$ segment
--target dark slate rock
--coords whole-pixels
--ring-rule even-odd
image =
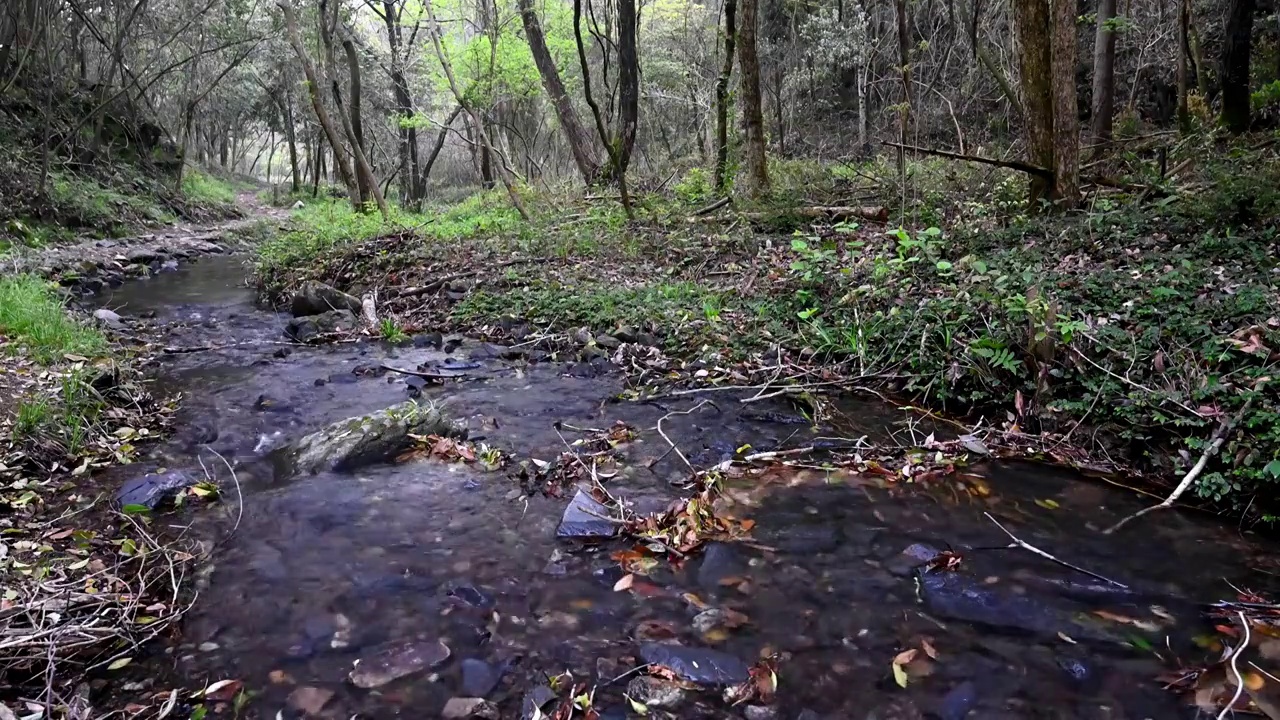
[[[463,371],[477,369],[482,367],[481,363],[477,362],[448,359],[439,365],[439,369],[447,371]],[[420,369],[426,370],[429,368],[421,368]]]
[[[934,714],[938,720],[963,720],[978,702],[978,689],[975,683],[971,681],[964,681],[952,688],[938,703]]]
[[[287,323],[284,331],[286,336],[298,342],[306,343],[321,334],[354,329],[357,325],[356,315],[348,310],[333,310],[324,313],[307,317],[295,317]]]
[[[954,572],[931,572],[919,574],[920,590],[929,611],[939,617],[984,625],[1000,630],[1055,638],[1060,631],[1075,639],[1116,640],[1099,628],[1084,625],[1074,620],[1073,613],[1048,603],[1045,598],[1016,594],[997,586],[989,586]]]
[[[745,564],[733,546],[723,543],[708,543],[703,555],[702,561],[697,573],[697,583],[705,589],[717,589],[724,579],[741,574],[745,569]]]
[[[886,566],[890,573],[903,577],[911,576],[915,571],[937,555],[939,551],[932,547],[921,543],[915,543],[905,548],[900,554],[888,559]]]
[[[483,660],[468,658],[461,662],[461,691],[464,696],[483,698],[488,696],[497,686],[501,678],[501,672]]]
[[[532,720],[535,716],[537,711],[541,710],[558,697],[548,686],[536,686],[525,693],[521,703],[521,720]]]
[[[659,643],[645,643],[640,646],[640,655],[645,663],[666,667],[670,669],[679,679],[702,685],[728,685],[740,683],[748,679],[749,673],[749,666],[737,657],[720,651]]]
[[[461,584],[453,587],[448,591],[448,596],[456,602],[468,606],[481,609],[487,609],[493,607],[496,602],[495,597],[481,589],[469,584]]]
[[[153,510],[172,500],[181,489],[195,484],[200,481],[196,476],[185,471],[178,470],[158,474],[152,473],[126,482],[115,496],[115,502],[118,507],[137,505]]]
[[[761,541],[784,553],[800,554],[825,553],[835,550],[839,543],[839,535],[838,528],[832,525],[805,526],[793,525],[761,536]]]
[[[557,530],[557,537],[566,538],[578,538],[609,537],[614,535],[617,528],[614,523],[606,519],[610,514],[607,508],[584,491],[579,489],[564,512],[561,522]]]
[[[685,690],[679,683],[661,678],[646,676],[638,676],[627,683],[626,695],[636,702],[650,708],[669,709],[680,705],[685,699],[687,695]]]
[[[443,336],[438,332],[433,332],[415,335],[412,339],[414,347],[419,348],[425,348],[429,347],[439,349],[443,343]]]
[[[622,342],[619,338],[605,334],[600,334],[595,337],[595,341],[598,346],[608,349],[615,349],[621,346]]]
[[[476,359],[504,359],[512,349],[507,347],[490,343],[482,343],[470,351],[469,357]]]
[[[359,379],[357,376],[349,372],[331,374],[328,379],[328,382],[332,384],[356,384]]]
[[[460,335],[455,334],[442,339],[442,350],[447,354],[453,353],[459,347],[463,344],[464,338]]]

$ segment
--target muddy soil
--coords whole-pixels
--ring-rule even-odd
[[[186,394],[179,430],[146,467],[205,469],[222,484],[222,503],[175,519],[218,547],[173,657],[191,685],[236,678],[254,693],[246,711],[259,717],[438,718],[451,699],[485,697],[504,718],[531,717],[530,699],[559,672],[598,686],[594,706],[607,718],[635,715],[623,692],[650,705],[650,715],[686,718],[1109,718],[1191,718],[1197,714],[1154,681],[1168,667],[1156,654],[1198,659],[1205,654],[1189,641],[1208,629],[1195,603],[1233,596],[1225,581],[1262,592],[1277,589],[1275,550],[1197,516],[1168,511],[1109,538],[1096,531],[1141,506],[1138,497],[1073,475],[1034,465],[993,464],[972,469],[985,479],[983,493],[956,484],[898,485],[814,468],[730,479],[725,490],[739,516],[756,520],[752,542],[717,545],[677,569],[662,564],[630,591],[613,590],[623,573],[609,555],[627,544],[556,538],[568,497],[525,496],[506,472],[434,461],[379,465],[349,473],[294,474],[272,451],[334,420],[381,409],[410,397],[406,376],[378,371],[378,365],[471,364],[465,378],[421,391],[467,423],[471,437],[519,458],[553,459],[581,434],[566,427],[603,428],[620,419],[641,430],[607,487],[642,511],[678,497],[688,470],[653,428],[664,414],[696,405],[695,398],[668,399],[659,406],[614,401],[625,379],[607,366],[503,359],[489,346],[469,341],[452,350],[363,342],[317,347],[289,344],[281,333],[289,314],[255,307],[241,256],[214,255],[148,280],[128,283],[98,300],[124,317],[156,315],[173,346],[220,348],[170,355],[154,369],[161,386]],[[748,418],[732,393],[717,393],[714,405],[664,421],[663,428],[694,465],[708,467],[746,444],[759,451],[800,447],[833,430],[776,421],[796,408],[755,403]],[[717,662],[731,677],[765,654],[780,652],[779,693],[773,705],[726,706],[715,687],[686,691],[624,674],[658,652],[677,642],[696,675]],[[982,514],[989,511],[1023,539],[1128,586],[1124,593],[1019,550],[965,550],[1006,544],[1007,538]],[[906,550],[915,543],[967,556],[955,582],[921,581]],[[852,422],[840,435],[879,434],[895,428],[900,412],[850,397],[841,403]],[[921,648],[902,687],[891,661],[907,648]],[[705,608],[742,612],[748,623],[725,629]],[[141,469],[117,469],[122,483]]]

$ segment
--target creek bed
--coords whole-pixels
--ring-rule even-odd
[[[1208,631],[1194,603],[1233,596],[1227,581],[1265,594],[1277,587],[1275,549],[1197,516],[1169,511],[1138,522],[1115,537],[1096,532],[1143,505],[1139,498],[1069,473],[1027,464],[990,464],[972,469],[986,479],[981,493],[949,481],[926,486],[900,485],[811,469],[729,480],[724,491],[740,517],[754,519],[753,543],[720,544],[678,570],[661,565],[630,592],[613,591],[623,573],[609,555],[627,544],[556,539],[556,529],[569,498],[519,497],[506,473],[432,461],[367,467],[353,473],[295,474],[270,451],[335,420],[388,407],[408,397],[403,375],[356,374],[386,362],[402,367],[470,356],[479,364],[464,380],[424,391],[488,442],[517,458],[553,459],[565,449],[554,423],[603,428],[621,419],[642,432],[623,448],[623,470],[607,484],[613,494],[653,509],[678,496],[684,464],[668,448],[652,427],[670,410],[692,408],[694,398],[664,400],[665,406],[609,402],[623,387],[621,375],[578,372],[565,363],[524,364],[496,359],[469,342],[453,353],[368,342],[318,347],[287,346],[280,331],[289,316],[255,307],[240,257],[213,256],[150,280],[126,284],[101,301],[124,316],[155,313],[158,321],[176,322],[169,344],[228,348],[170,355],[156,371],[161,385],[187,394],[176,436],[155,452],[155,466],[190,467],[220,462],[213,450],[235,466],[244,513],[224,476],[223,503],[193,515],[194,531],[221,543],[184,628],[178,667],[193,683],[234,677],[255,693],[250,708],[261,717],[299,717],[303,707],[333,718],[437,717],[450,699],[484,694],[508,717],[521,717],[525,694],[563,670],[588,683],[618,677],[642,661],[646,642],[669,642],[726,653],[748,665],[769,652],[781,653],[776,718],[920,718],[1189,718],[1197,715],[1154,681],[1165,668],[1152,649],[1200,659],[1190,639]],[[743,418],[731,393],[716,393],[716,406],[666,420],[663,428],[695,464],[706,467],[743,444],[761,450],[804,445],[809,427]],[[986,510],[1027,541],[1133,588],[1128,596],[1078,591],[1090,580],[1021,550],[964,551],[1006,543]],[[960,590],[919,582],[901,553],[914,543],[964,553]],[[423,668],[369,690],[347,682],[355,660],[407,647]],[[682,718],[769,717],[767,709],[727,706],[712,689],[688,694],[667,712]],[[840,407],[853,426],[841,431],[883,435],[900,417],[895,410],[847,398]],[[605,717],[626,717],[625,678],[598,690],[596,705]],[[749,623],[726,631],[707,631],[700,604],[745,614]],[[927,644],[934,651],[910,664],[905,688],[891,666],[895,655]],[[753,418],[789,409],[755,404]]]

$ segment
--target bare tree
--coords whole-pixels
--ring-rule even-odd
[[[1116,0],[1099,0],[1096,18],[1092,96],[1092,133],[1095,142],[1101,143],[1111,139],[1114,101],[1115,20],[1116,10]],[[1178,0],[1181,6],[1184,0]]]
[[[724,54],[723,67],[716,83],[715,92],[716,118],[715,135],[715,189],[723,193],[728,183],[728,116],[729,88],[735,55],[736,29],[736,0],[724,0],[724,17],[725,21],[723,36]]]
[[[743,0],[743,8],[739,49],[739,62],[742,72],[741,86],[743,102],[743,121],[745,141],[745,160],[748,184],[748,194],[752,197],[759,197],[769,192],[769,187],[760,83],[760,71],[757,49],[758,0]]]

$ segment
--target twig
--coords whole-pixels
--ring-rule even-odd
[[[1156,391],[1129,378],[1120,375],[1100,365],[1076,348],[1071,348],[1075,355],[1109,376],[1135,388],[1151,394],[1160,400],[1169,402],[1188,412],[1195,417],[1202,418],[1206,416],[1202,413],[1180,402],[1162,395]]]
[[[985,516],[1009,537],[1012,542],[1006,549],[1017,547],[1024,549],[1051,561],[1075,571],[1081,573],[1123,589],[1128,589],[1127,585],[1110,579],[1101,575],[1063,561],[1044,551],[1018,538],[1008,530],[988,512],[984,512]]]
[[[237,475],[231,465],[224,456],[211,447],[206,446],[207,449],[222,461],[230,473],[236,488],[239,506],[236,521],[227,538],[231,537],[237,531],[242,519],[244,507],[242,491]]]
[[[711,213],[726,206],[731,202],[730,196],[726,196],[704,207],[694,211],[690,217],[700,217]]]
[[[656,429],[657,431],[686,465],[690,471],[696,474],[697,470],[662,429],[662,422],[667,419],[675,415],[687,415],[712,402],[710,400],[704,399],[693,407],[683,411],[674,411],[668,413],[658,420]]]
[[[457,372],[443,373],[405,369],[385,364],[381,364],[382,368],[389,371],[411,376],[432,380],[442,380],[467,376],[465,372]]]
[[[1224,720],[1240,698],[1244,688],[1244,681],[1241,675],[1237,664],[1239,655],[1248,647],[1251,635],[1250,626],[1243,611],[1238,611],[1238,615],[1244,629],[1244,637],[1242,641],[1231,653],[1230,668],[1235,677],[1236,690],[1231,700],[1223,708],[1215,720]]]
[[[882,145],[898,148],[909,151],[951,159],[974,162],[1017,170],[1026,173],[1052,179],[1053,171],[1045,168],[1036,166],[1022,161],[997,159],[932,149],[886,141],[881,141]]]
[[[1250,398],[1236,415],[1223,419],[1198,461],[1186,474],[1175,489],[1161,503],[1146,508],[1124,518],[1103,532],[1104,536],[1113,534],[1131,521],[1149,513],[1158,510],[1170,508],[1194,482],[1204,470],[1212,456],[1216,454],[1225,442],[1227,433],[1244,415],[1252,405],[1254,399]]]

